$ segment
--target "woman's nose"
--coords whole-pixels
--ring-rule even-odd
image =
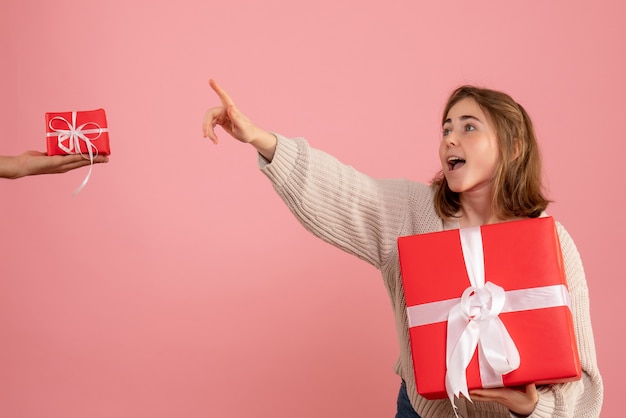
[[[457,141],[453,133],[449,133],[445,138],[445,143],[447,147],[453,147],[457,145]]]

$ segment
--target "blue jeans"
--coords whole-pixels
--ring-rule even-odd
[[[406,388],[406,384],[404,380],[402,380],[398,396],[397,403],[397,412],[394,418],[421,418],[419,414],[414,410],[410,402]]]

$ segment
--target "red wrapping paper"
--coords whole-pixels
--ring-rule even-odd
[[[45,114],[46,124],[46,133],[47,155],[53,155],[82,154],[89,157],[89,146],[85,138],[92,144],[92,151],[93,155],[110,155],[110,150],[108,128],[106,117],[104,109],[95,109],[97,110],[70,112],[50,112]],[[78,150],[73,140],[74,135],[71,133],[78,133]],[[75,121],[72,114],[75,113]]]
[[[485,282],[493,282],[508,291],[555,285],[566,285],[560,246],[553,217],[540,218],[481,226],[485,268]],[[502,377],[504,386],[515,387],[534,382],[540,385],[578,380],[581,376],[581,368],[570,309],[566,305],[547,308],[503,313],[499,315],[516,345],[520,355],[520,367]],[[400,261],[407,307],[438,301],[459,298],[470,283],[466,269],[458,229],[398,238]],[[445,385],[447,321],[412,327],[409,330],[413,362],[418,393],[430,400],[447,398]],[[466,373],[469,390],[483,387],[480,376],[477,352],[475,352]]]

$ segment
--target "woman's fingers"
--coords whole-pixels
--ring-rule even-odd
[[[530,415],[535,408],[538,401],[538,393],[535,384],[531,383],[526,386],[523,391],[509,388],[479,389],[470,391],[471,400],[490,402],[498,402],[505,406],[515,413],[523,415]]]
[[[211,80],[210,78],[209,83],[211,87],[216,93],[219,97],[221,101],[224,108],[228,108],[230,106],[234,106],[234,103],[228,94],[212,79]]]
[[[219,125],[230,135],[240,141],[245,143],[250,142],[252,132],[254,127],[248,118],[240,112],[228,94],[212,79],[208,83],[220,98],[223,106],[210,109],[206,113],[203,125],[203,132],[205,137],[207,137],[217,144],[218,140],[214,130],[215,125]]]
[[[220,107],[218,108],[212,108],[207,111],[203,123],[203,131],[204,137],[208,137],[211,141],[217,144],[218,139],[215,133],[214,128],[217,124],[223,124],[224,115],[224,109]]]

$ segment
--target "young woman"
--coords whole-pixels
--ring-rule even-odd
[[[414,417],[452,417],[454,412],[448,399],[428,401],[417,393],[412,367],[406,311],[397,250],[397,237],[536,217],[543,213],[549,202],[541,193],[541,170],[539,153],[531,121],[522,107],[505,93],[468,86],[460,87],[451,94],[443,114],[440,155],[442,170],[431,185],[397,179],[374,179],[343,164],[333,157],[312,147],[303,139],[289,139],[259,128],[240,112],[226,92],[211,79],[210,84],[221,100],[221,105],[207,110],[203,126],[204,136],[217,143],[214,127],[219,124],[233,138],[253,146],[259,152],[259,168],[271,181],[275,189],[304,227],[320,238],[370,263],[380,270],[392,302],[400,348],[396,371],[402,380],[398,400],[397,418]],[[475,390],[470,392],[473,403],[463,398],[456,401],[458,416],[488,418],[518,416],[545,417],[598,417],[602,402],[602,381],[598,370],[589,312],[588,292],[581,260],[572,239],[561,225],[557,224],[571,299],[575,330],[584,374],[581,381],[537,387],[531,383],[521,390],[505,388]]]

